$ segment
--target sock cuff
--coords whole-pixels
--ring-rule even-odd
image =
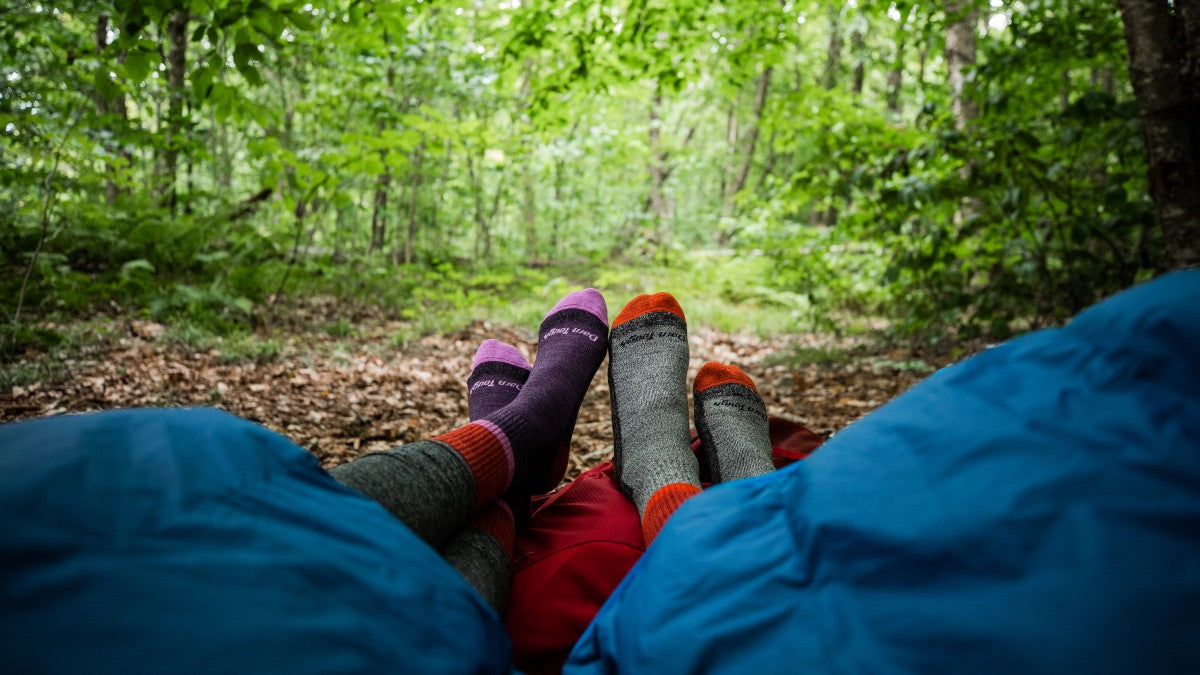
[[[512,482],[515,470],[514,454],[507,438],[501,429],[487,420],[480,420],[455,429],[432,440],[448,445],[459,453],[467,463],[476,482],[477,506],[481,506],[502,494]]]
[[[661,488],[655,492],[647,503],[646,509],[642,519],[643,533],[647,547],[658,534],[672,515],[682,503],[702,490],[697,486],[689,483],[672,483]]]
[[[686,323],[686,318],[681,306],[670,293],[660,292],[661,293],[639,295],[629,302],[625,306],[611,324],[614,329],[619,325],[648,313],[658,311],[673,313]]]
[[[740,369],[735,366],[723,364],[716,362],[708,362],[701,367],[694,380],[693,387],[695,394],[725,384],[740,384],[749,388],[756,392],[758,391],[752,379]]]
[[[510,563],[513,559],[515,544],[515,519],[507,504],[500,500],[495,500],[485,506],[477,513],[468,526],[479,530],[490,536],[497,541],[506,554]]]

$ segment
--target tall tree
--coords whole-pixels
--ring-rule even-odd
[[[1200,20],[1200,2],[1195,0],[1119,0],[1130,60],[1130,75],[1138,100],[1147,154],[1150,190],[1161,217],[1165,248],[1162,268],[1171,269],[1200,264],[1200,112]]]
[[[973,0],[947,0],[945,10],[947,21],[945,44],[945,55],[947,71],[952,97],[952,114],[956,128],[963,130],[979,115],[978,103],[966,92],[966,71],[976,64],[976,48],[975,33],[978,22],[978,11],[974,6]]]
[[[185,8],[171,13],[167,26],[167,36],[168,47],[166,64],[169,96],[168,111],[168,128],[165,144],[163,197],[165,202],[174,213],[178,203],[177,172],[178,158],[184,142],[187,52],[189,13]]]

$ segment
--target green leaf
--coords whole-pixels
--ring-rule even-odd
[[[260,72],[255,66],[247,65],[238,69],[239,71],[250,85],[257,87],[263,85],[265,81]]]
[[[109,100],[113,99],[121,93],[119,88],[113,81],[110,75],[106,64],[102,64],[95,70],[93,82],[96,90],[102,97]]]
[[[124,69],[127,80],[132,84],[139,84],[145,80],[158,60],[157,54],[139,49],[129,51],[126,56],[124,64]]]
[[[146,259],[137,259],[123,263],[120,273],[121,277],[126,279],[129,278],[139,271],[143,271],[151,274],[155,272],[155,266]]]
[[[239,42],[235,47],[233,55],[234,64],[239,71],[242,71],[249,66],[251,60],[257,58],[258,54],[256,43],[246,42]]]
[[[233,306],[244,313],[249,314],[253,311],[254,305],[253,301],[245,297],[237,297],[232,302]]]
[[[308,32],[316,31],[317,27],[308,14],[302,10],[290,12],[287,16],[289,21],[300,30]]]

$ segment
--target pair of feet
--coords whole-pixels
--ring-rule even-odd
[[[647,541],[651,540],[680,503],[700,490],[699,464],[691,451],[686,384],[689,353],[685,314],[670,293],[637,296],[618,314],[609,333],[606,304],[599,291],[588,289],[567,295],[555,305],[542,322],[536,366],[530,364],[515,347],[495,340],[485,340],[476,353],[468,383],[469,418],[498,437],[506,455],[509,495],[522,495],[508,501],[519,504],[524,495],[547,493],[561,481],[567,466],[567,450],[580,404],[599,364],[608,353],[616,470],[621,489],[642,514]],[[751,379],[736,367],[709,362],[702,367],[694,382],[695,420],[715,483],[766,473],[773,470],[765,407]],[[459,429],[441,439],[452,443]]]

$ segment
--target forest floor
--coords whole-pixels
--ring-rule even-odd
[[[27,377],[0,392],[0,423],[22,419],[134,406],[213,406],[260,423],[288,437],[317,456],[327,468],[369,452],[435,435],[467,422],[466,383],[475,347],[489,337],[513,343],[533,362],[537,334],[478,321],[453,331],[402,342],[394,338],[404,325],[382,320],[357,326],[354,335],[337,337],[322,333],[299,333],[255,354],[229,353],[176,340],[159,324],[127,319],[112,333],[78,347],[46,368],[45,378]],[[692,329],[689,383],[702,363],[711,360],[737,364],[755,379],[771,414],[799,421],[823,436],[832,435],[938,369],[984,346],[958,344],[952,348],[888,344],[867,336],[841,337],[825,334],[801,334],[766,339],[701,327]],[[574,436],[569,476],[612,457],[612,436],[606,361],[599,369],[581,409]],[[27,362],[51,356],[29,354]]]

